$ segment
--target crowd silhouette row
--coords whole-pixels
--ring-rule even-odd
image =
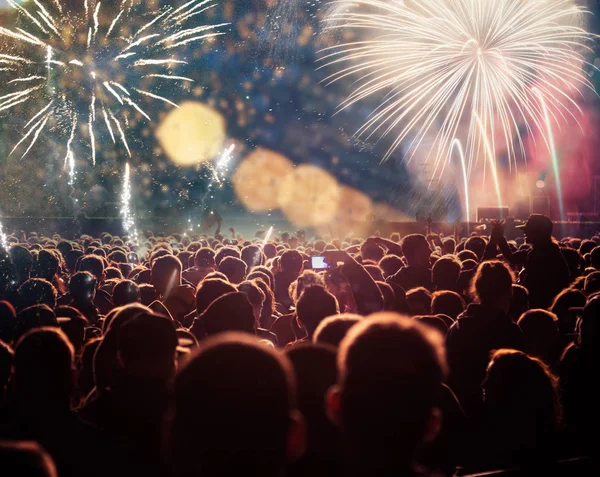
[[[371,477],[467,474],[493,470],[520,475],[591,475],[598,472],[600,361],[600,237],[555,239],[550,219],[534,214],[524,226],[524,238],[507,242],[501,222],[491,224],[489,236],[480,231],[462,239],[433,234],[341,239],[285,233],[245,240],[238,237],[140,234],[139,242],[107,234],[70,239],[14,230],[0,249],[0,475],[37,477],[130,476],[158,477],[283,476]]]

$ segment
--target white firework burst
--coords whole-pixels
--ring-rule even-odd
[[[0,27],[0,71],[3,91],[0,95],[0,111],[9,111],[24,103],[39,105],[43,99],[45,103],[27,124],[22,139],[12,148],[11,155],[20,149],[24,158],[28,154],[44,130],[52,128],[64,134],[66,142],[65,166],[69,169],[71,185],[75,176],[74,142],[88,143],[92,162],[96,162],[96,152],[102,140],[97,127],[102,126],[113,142],[120,141],[129,157],[131,152],[126,135],[129,113],[136,113],[148,121],[151,117],[143,108],[145,101],[156,100],[177,107],[174,101],[146,89],[164,84],[189,84],[191,79],[174,73],[188,63],[175,56],[179,49],[191,43],[207,41],[224,34],[221,29],[228,24],[196,24],[201,15],[218,5],[217,0],[191,0],[178,7],[166,6],[155,12],[147,11],[143,3],[132,0],[113,1],[81,0],[79,6],[68,7],[59,0],[34,0],[25,4],[12,0],[7,1],[18,15],[14,28]],[[139,24],[139,17],[148,20]]]
[[[377,106],[357,134],[365,136],[392,136],[392,143],[383,160],[387,159],[402,145],[408,161],[427,137],[434,138],[425,161],[433,165],[433,176],[442,172],[456,139],[464,143],[469,176],[481,159],[502,150],[506,150],[511,167],[516,167],[519,150],[524,158],[525,153],[520,131],[539,131],[548,148],[545,108],[550,112],[551,120],[559,124],[568,119],[576,120],[581,111],[576,100],[585,88],[594,89],[583,69],[594,36],[582,26],[587,11],[571,0],[355,0],[337,2],[326,21],[326,30],[355,35],[356,41],[342,43],[323,51],[323,67],[336,69],[325,81],[330,83],[346,79],[354,80],[353,89],[339,109],[344,110],[369,97],[381,98]]]

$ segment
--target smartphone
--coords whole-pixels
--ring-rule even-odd
[[[326,262],[325,257],[321,256],[317,256],[315,257],[311,257],[311,261],[312,269],[317,270],[325,270],[330,268],[330,265]]]

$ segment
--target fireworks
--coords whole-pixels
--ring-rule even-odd
[[[78,8],[69,9],[58,0],[38,0],[22,5],[15,0],[7,1],[18,14],[18,23],[14,29],[0,27],[0,72],[3,76],[4,93],[0,97],[0,111],[8,111],[24,103],[45,104],[26,125],[24,135],[10,153],[25,149],[22,157],[26,156],[47,128],[67,135],[65,163],[72,184],[75,178],[75,143],[88,143],[91,159],[95,165],[97,149],[105,132],[115,144],[119,141],[131,158],[131,152],[126,135],[129,119],[135,115],[150,121],[150,116],[143,108],[144,102],[154,100],[178,107],[169,99],[146,89],[160,81],[168,85],[189,83],[192,79],[173,74],[188,63],[175,56],[178,49],[191,43],[209,40],[223,34],[220,30],[226,23],[190,26],[191,21],[218,4],[212,0],[191,0],[179,7],[167,6],[154,13],[140,12],[134,0],[123,0],[119,2],[103,2],[95,0],[82,0]],[[148,21],[136,30],[128,20],[133,16],[148,16]],[[97,131],[101,124],[103,131]]]
[[[120,216],[122,216],[122,222],[124,231],[129,235],[131,241],[137,245],[138,239],[138,235],[135,223],[135,218],[131,206],[131,200],[132,196],[131,192],[130,173],[130,167],[127,162],[125,170],[122,187]]]
[[[7,237],[5,233],[4,232],[2,223],[0,220],[0,247],[1,247],[6,251],[8,251],[8,246]]]
[[[393,140],[384,160],[403,144],[409,161],[426,136],[431,134],[435,139],[426,160],[433,165],[434,177],[444,169],[456,138],[462,142],[467,160],[467,172],[469,176],[482,158],[484,168],[491,167],[499,199],[495,154],[506,149],[510,167],[517,167],[518,152],[526,156],[519,131],[541,130],[545,144],[550,145],[546,125],[547,111],[554,122],[576,117],[581,111],[572,96],[593,87],[582,69],[593,36],[580,26],[586,11],[571,0],[424,0],[417,1],[385,0],[339,1],[328,19],[328,29],[362,34],[360,40],[326,49],[323,59],[325,66],[338,69],[325,80],[331,83],[350,77],[355,80],[355,88],[339,108],[344,110],[371,96],[382,97],[381,102],[357,133],[368,137],[393,135]]]

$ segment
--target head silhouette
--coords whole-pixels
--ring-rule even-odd
[[[214,476],[258,475],[276,477],[281,473],[287,458],[298,455],[302,447],[299,430],[301,420],[294,411],[295,382],[291,366],[287,358],[266,347],[249,335],[226,333],[206,341],[199,351],[178,375],[175,382],[174,403],[165,443],[171,472],[174,477],[195,475]]]
[[[341,344],[338,354],[338,387],[330,391],[328,406],[330,415],[339,425],[344,435],[352,465],[357,475],[388,475],[399,474],[411,465],[416,450],[420,444],[434,435],[438,427],[437,397],[446,369],[441,336],[436,332],[416,322],[392,313],[380,313],[372,316],[353,327]]]

